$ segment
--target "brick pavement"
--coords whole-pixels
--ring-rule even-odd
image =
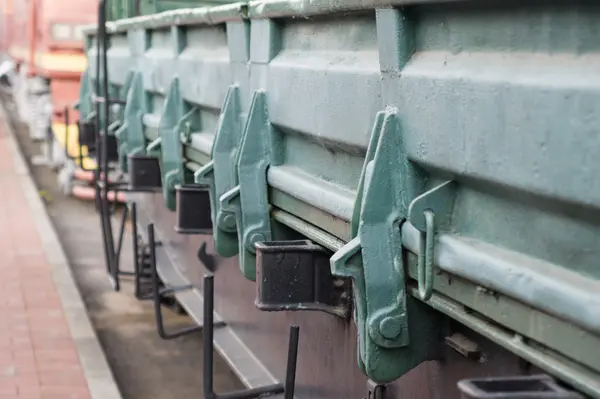
[[[49,253],[48,244],[60,247],[57,241],[52,241],[55,233],[50,231],[47,215],[40,212],[41,206],[31,184],[31,178],[26,171],[9,128],[0,119],[0,353],[0,399],[13,398],[76,399],[116,399],[120,397],[83,307],[80,296],[68,271],[60,270],[61,260],[67,266],[62,249],[52,250],[53,254]],[[63,305],[66,298],[69,303]]]

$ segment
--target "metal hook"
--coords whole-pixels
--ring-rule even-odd
[[[418,261],[418,289],[421,300],[426,301],[430,299],[433,291],[433,265],[434,251],[435,215],[432,210],[427,209],[424,212],[426,227],[426,232],[420,232],[419,250]]]
[[[455,182],[451,181],[445,181],[420,195],[413,200],[409,206],[407,219],[420,233],[417,277],[419,298],[424,301],[428,301],[431,297],[433,291],[434,265],[434,255],[435,237],[436,229],[440,230],[444,230],[449,228],[451,221],[457,187]]]
[[[154,234],[154,226],[151,222],[147,228],[148,239],[150,247],[150,259],[151,267],[152,287],[153,293],[152,293],[157,331],[161,338],[167,340],[176,338],[193,333],[201,331],[203,327],[199,325],[184,328],[174,332],[167,332],[164,326],[162,311],[162,302],[165,296],[172,295],[176,293],[188,290],[194,287],[190,285],[174,287],[165,287],[161,289],[159,285],[159,279],[157,270],[156,255],[156,244]]]

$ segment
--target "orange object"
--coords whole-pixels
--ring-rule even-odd
[[[94,172],[92,171],[87,171],[80,169],[78,169],[74,172],[73,177],[77,180],[82,182],[86,182],[92,184],[94,179]],[[104,179],[104,175],[102,172],[100,175],[100,179]],[[115,181],[109,178],[109,182],[112,183]]]
[[[95,191],[93,187],[89,186],[74,185],[70,193],[75,197],[84,200],[95,200]],[[112,191],[108,193],[108,202],[114,202],[116,201],[120,203],[125,203],[125,195],[121,192],[116,193]]]

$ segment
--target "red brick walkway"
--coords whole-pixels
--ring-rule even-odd
[[[52,268],[44,249],[22,182],[24,176],[16,171],[14,149],[4,131],[4,124],[0,121],[0,336],[0,399],[11,398],[87,399],[91,397],[75,343],[72,337],[58,292],[54,282]]]

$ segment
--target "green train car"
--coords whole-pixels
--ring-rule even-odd
[[[195,0],[107,0],[107,20],[112,21],[128,18],[150,15],[172,10],[192,7],[211,6],[216,6],[229,3],[231,1],[217,0],[205,0],[201,1]]]
[[[235,398],[275,394],[308,399],[372,398],[600,398],[600,27],[600,3],[589,1],[516,1],[272,0],[180,9],[114,21],[86,30],[89,66],[82,78],[79,110],[105,150],[113,136],[117,151],[105,168],[115,167],[128,177],[118,185],[97,185],[101,200],[109,190],[125,190],[134,227],[136,285],[145,279],[152,282],[159,335],[169,339],[187,332],[165,330],[160,314],[161,298],[171,293],[203,331],[207,349],[214,345],[249,390]],[[118,289],[121,274],[115,242],[102,206],[108,270]],[[205,350],[204,398],[212,398],[212,351]]]

